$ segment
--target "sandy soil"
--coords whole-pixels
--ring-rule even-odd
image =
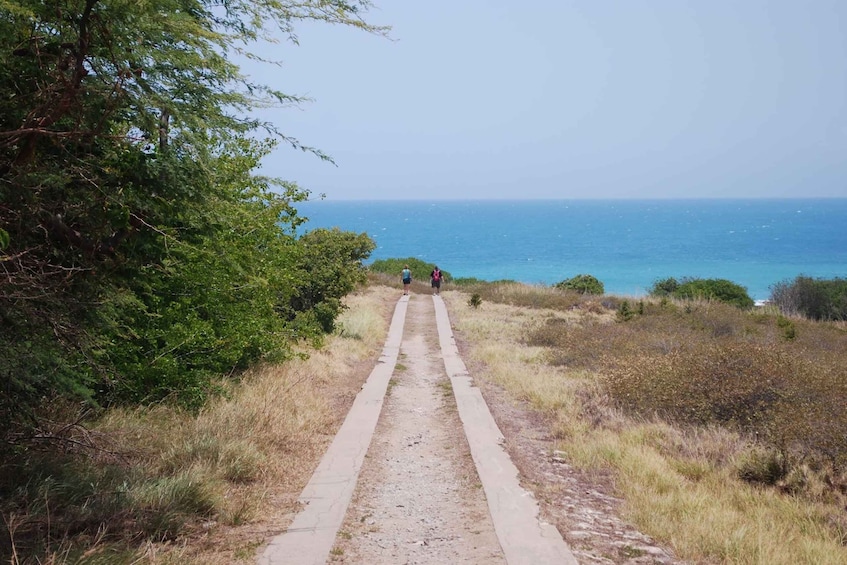
[[[362,469],[354,495],[330,558],[332,563],[407,564],[496,564],[505,562],[493,528],[484,496],[461,425],[441,358],[431,297],[424,295],[411,295],[398,362],[371,446]]]

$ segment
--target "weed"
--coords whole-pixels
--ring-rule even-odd
[[[758,483],[771,486],[775,485],[787,475],[786,462],[784,456],[775,450],[754,447],[742,455],[738,463],[737,473],[740,479],[753,483]]]
[[[628,301],[624,300],[621,303],[617,311],[617,320],[621,322],[625,322],[631,320],[635,315],[630,306]]]
[[[468,301],[468,305],[474,308],[478,308],[482,303],[482,299],[479,293],[473,293]]]
[[[619,556],[624,559],[633,559],[637,558],[642,557],[648,553],[644,550],[627,545],[619,548]]]

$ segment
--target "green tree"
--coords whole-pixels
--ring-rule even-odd
[[[754,302],[744,287],[724,279],[683,279],[678,288],[672,293],[675,298],[688,299],[717,300],[743,308],[752,308]]]
[[[603,283],[594,276],[587,274],[581,274],[574,277],[558,282],[553,286],[556,288],[573,291],[583,294],[601,295],[605,292]]]
[[[680,285],[678,280],[670,276],[669,278],[657,280],[649,290],[649,295],[659,297],[672,296],[676,292]]]
[[[335,329],[335,320],[342,310],[341,298],[366,281],[366,271],[361,262],[367,258],[376,245],[366,233],[356,234],[335,229],[315,229],[300,237],[300,254],[298,268],[300,275],[294,286],[295,292],[287,301],[290,307],[289,318],[298,322],[316,323],[318,328],[327,334]]]
[[[175,391],[201,399],[208,374],[240,368],[262,355],[284,352],[288,340],[312,333],[315,328],[295,327],[283,313],[312,283],[303,276],[301,244],[293,234],[301,220],[292,205],[309,194],[296,186],[254,176],[255,167],[273,144],[251,140],[263,130],[289,145],[327,157],[249,115],[259,105],[296,103],[300,100],[247,79],[231,61],[234,54],[249,54],[250,44],[280,32],[295,42],[294,25],[304,19],[351,26],[378,34],[386,32],[363,21],[369,1],[235,0],[223,3],[202,0],[154,0],[150,2],[108,2],[104,0],[0,1],[0,264],[4,278],[0,290],[0,371],[6,385],[0,392],[0,418],[17,418],[41,398],[59,393],[111,399],[154,400]]]

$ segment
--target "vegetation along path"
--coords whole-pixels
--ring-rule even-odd
[[[445,305],[439,296],[403,296],[397,307],[383,354],[337,436],[301,497],[305,506],[287,531],[267,545],[259,561],[264,564],[337,562],[342,563],[577,563],[556,528],[541,521],[535,499],[519,485],[517,471],[503,447],[503,438],[457,352]],[[367,445],[375,426],[374,441]]]

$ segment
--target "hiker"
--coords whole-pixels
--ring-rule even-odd
[[[402,270],[401,275],[404,288],[404,295],[409,295],[409,290],[412,278],[412,274],[407,263]]]
[[[430,275],[432,288],[435,295],[439,295],[441,283],[443,279],[443,275],[436,264]]]

